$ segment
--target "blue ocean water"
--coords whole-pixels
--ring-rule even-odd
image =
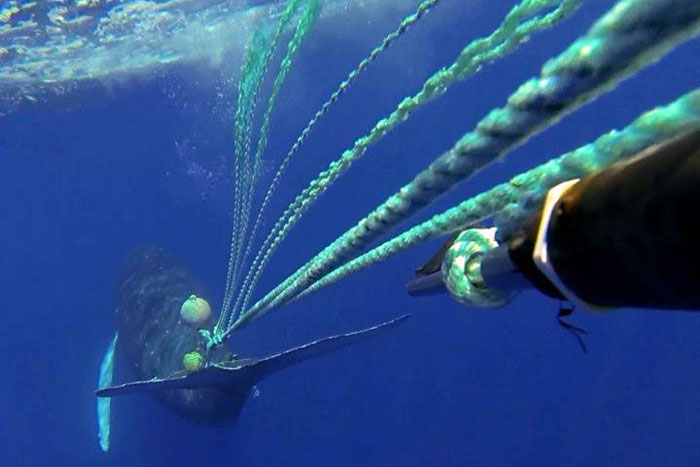
[[[372,340],[265,378],[235,425],[222,428],[199,427],[182,420],[144,396],[113,400],[112,449],[102,454],[97,441],[94,393],[100,361],[113,333],[117,270],[134,246],[157,243],[181,258],[205,286],[213,304],[223,295],[232,209],[233,102],[219,84],[230,53],[221,67],[196,61],[75,89],[64,96],[23,103],[0,118],[1,309],[0,466],[188,466],[211,465],[262,466],[326,465],[341,466],[695,466],[700,464],[697,435],[700,431],[700,321],[691,313],[629,309],[603,316],[575,313],[571,321],[589,330],[587,355],[555,321],[558,304],[533,291],[524,293],[503,309],[482,311],[464,307],[446,297],[408,298],[404,283],[438,245],[429,244],[389,260],[268,315],[242,331],[232,343],[239,354],[261,355],[327,335],[357,329],[409,312],[415,314],[405,325]],[[375,146],[315,204],[282,245],[258,291],[268,290],[417,173],[540,68],[544,61],[561,51],[615,3],[607,0],[588,0],[575,15],[552,30],[535,35],[515,53],[488,66],[423,109]],[[450,63],[466,43],[495,29],[512,2],[445,0],[373,65],[316,129],[279,188],[267,227],[310,179],[440,67]],[[532,166],[577,147],[698,86],[700,43],[696,38],[532,140],[431,207],[434,213]],[[301,50],[283,90],[274,119],[265,170],[268,179],[304,125],[350,69],[419,2],[371,11],[360,2],[320,21]],[[114,379],[127,382],[132,376],[118,356]]]

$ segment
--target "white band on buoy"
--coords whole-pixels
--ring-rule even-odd
[[[581,179],[572,179],[552,187],[548,192],[545,201],[538,229],[538,233],[533,252],[533,259],[535,264],[538,268],[547,278],[564,296],[567,300],[577,308],[593,312],[602,312],[609,311],[613,308],[607,307],[603,307],[591,304],[581,299],[563,283],[555,271],[553,266],[549,260],[547,238],[548,229],[554,208],[561,197],[567,191]]]

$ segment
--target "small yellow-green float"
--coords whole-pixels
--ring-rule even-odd
[[[196,328],[206,327],[211,316],[211,308],[206,300],[193,294],[182,303],[180,313],[181,319],[187,324]]]
[[[182,361],[184,369],[188,371],[196,371],[200,370],[203,366],[204,360],[201,354],[197,351],[193,351],[185,354]]]

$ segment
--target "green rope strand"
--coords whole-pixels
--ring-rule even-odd
[[[216,325],[216,330],[224,326],[223,316],[228,308],[230,300],[229,293],[235,283],[236,260],[235,253],[239,239],[238,233],[240,229],[242,198],[246,182],[247,164],[244,154],[244,149],[246,134],[250,131],[251,121],[250,105],[251,83],[254,83],[257,72],[261,67],[262,50],[267,48],[268,41],[264,29],[260,28],[254,32],[248,45],[246,57],[241,68],[241,76],[238,86],[237,108],[235,117],[234,150],[234,208],[229,260],[222,310]]]
[[[283,84],[286,79],[299,48],[318,18],[323,0],[309,0],[307,7],[298,23],[294,34],[288,45],[287,52],[281,62],[279,70],[274,82],[271,94],[268,99],[268,103],[260,130],[258,142],[253,160],[253,172],[258,173],[260,163],[267,145],[272,113]],[[247,230],[254,191],[254,185],[250,185],[243,211],[243,219],[239,233],[240,239],[245,239]],[[229,327],[233,322],[240,299],[240,294],[229,317]],[[236,257],[241,257],[243,241],[238,241]],[[248,255],[244,255],[240,263],[245,264]],[[249,244],[252,240],[255,232],[251,232]]]
[[[522,85],[509,99],[506,107],[492,111],[472,132],[468,133],[451,149],[353,228],[344,234],[257,303],[238,320],[238,326],[254,315],[284,303],[357,254],[359,250],[391,227],[406,219],[455,185],[536,133],[558,121],[562,117],[611,88],[622,79],[659,58],[682,41],[697,33],[700,22],[700,2],[693,0],[622,0],[592,27],[588,34],[578,40],[561,55],[545,64],[540,78],[534,78]]]
[[[288,45],[287,52],[280,65],[280,69],[273,85],[272,91],[268,101],[268,105],[264,116],[254,159],[255,164],[259,165],[263,154],[267,145],[271,115],[282,86],[286,79],[299,48],[310,30],[317,20],[321,9],[322,0],[309,0],[306,8],[298,24],[294,35]]]
[[[549,28],[569,14],[579,5],[581,0],[525,0],[511,10],[497,30],[488,37],[475,40],[462,51],[457,59],[450,67],[440,70],[427,80],[418,94],[404,99],[390,116],[379,121],[368,135],[359,139],[352,149],[345,151],[339,159],[331,163],[328,169],[319,174],[285,211],[266,238],[263,248],[258,253],[251,269],[255,271],[244,304],[245,310],[255,285],[271,256],[293,225],[316,199],[329,187],[331,183],[355,161],[361,157],[368,148],[401,122],[408,118],[418,107],[445,93],[450,85],[475,73],[482,66],[511,51],[527,37],[536,31]],[[541,17],[533,16],[539,12],[556,4],[558,8]]]
[[[570,179],[581,178],[616,162],[632,157],[645,148],[676,136],[700,126],[700,88],[683,96],[670,105],[652,110],[644,114],[623,130],[610,132],[600,137],[595,141],[563,155],[476,196],[414,227],[331,272],[302,292],[297,298],[310,294],[349,275],[415,246],[455,231],[464,229],[495,215],[501,215],[502,221],[516,224],[522,221],[530,211],[524,204],[540,205],[550,188]]]
[[[280,17],[276,30],[271,36],[265,27],[258,29],[253,33],[242,68],[237,101],[237,109],[235,119],[235,170],[234,211],[231,241],[224,298],[220,315],[216,325],[214,329],[222,329],[226,319],[233,295],[236,282],[237,272],[239,268],[238,244],[243,242],[239,234],[243,212],[243,202],[248,192],[247,186],[253,186],[255,174],[251,171],[248,157],[250,150],[252,120],[257,102],[257,96],[264,76],[282,35],[298,8],[300,0],[291,0]]]
[[[367,69],[371,63],[397,39],[401,36],[413,25],[442,0],[425,0],[418,7],[414,13],[405,18],[395,30],[384,38],[381,44],[373,49],[349,74],[346,78],[324,103],[321,107],[307,124],[281,163],[272,181],[259,210],[245,252],[243,261],[245,262],[250,254],[255,236],[261,224],[268,206],[281,178],[292,159],[296,154],[314,127],[340,97],[351,85],[361,73]],[[242,291],[246,293],[251,283],[247,275]],[[266,250],[270,242],[266,240],[261,249]]]

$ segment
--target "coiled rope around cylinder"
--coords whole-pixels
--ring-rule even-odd
[[[457,301],[464,304],[483,308],[500,306],[506,303],[510,297],[504,296],[497,291],[486,287],[480,273],[471,266],[475,264],[470,261],[476,254],[483,253],[498,246],[495,237],[495,228],[488,229],[469,229],[461,232],[446,252],[441,268],[443,281],[450,295]]]
[[[519,175],[510,180],[459,204],[410,229],[340,267],[316,282],[297,297],[302,297],[333,283],[351,274],[420,244],[468,227],[493,216],[510,225],[518,225],[530,212],[529,204],[542,201],[551,187],[570,179],[583,177],[612,163],[632,157],[645,148],[694,129],[700,127],[700,88],[683,96],[671,104],[645,113],[623,130],[613,130],[590,143]],[[497,240],[501,235],[501,224],[498,225]]]
[[[611,88],[622,79],[660,57],[682,41],[697,33],[700,22],[700,2],[693,0],[623,0],[595,24],[587,34],[578,40],[561,55],[545,64],[540,78],[531,79],[519,88],[509,99],[506,107],[492,111],[473,131],[467,134],[450,150],[353,228],[344,234],[252,307],[237,322],[238,327],[248,319],[287,302],[322,277],[352,257],[391,227],[408,218],[455,185],[536,133],[559,120],[563,116]]]

